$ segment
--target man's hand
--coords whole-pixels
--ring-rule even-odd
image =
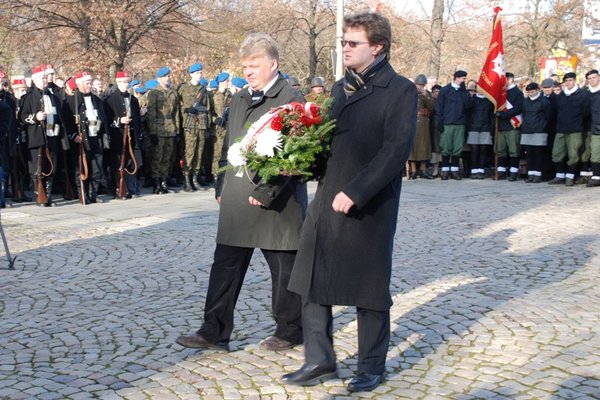
[[[78,144],[82,143],[83,139],[82,140],[81,134],[80,136],[79,134],[75,136],[73,140]]]
[[[339,192],[335,197],[332,204],[332,207],[335,212],[341,212],[347,214],[354,205],[354,203],[344,192]]]
[[[46,113],[41,111],[40,111],[36,113],[36,119],[39,121],[45,121],[46,119]]]
[[[130,123],[131,122],[131,118],[126,116],[120,118],[120,123],[124,125],[126,125]]]
[[[217,202],[220,206],[221,204],[221,196],[217,196],[216,199]]]
[[[263,206],[263,204],[251,196],[249,196],[249,203],[254,206]]]

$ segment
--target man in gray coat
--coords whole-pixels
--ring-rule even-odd
[[[388,61],[391,38],[391,28],[388,20],[379,14],[364,13],[346,17],[344,25],[343,54],[346,68],[345,77],[333,86],[334,103],[332,113],[336,121],[330,155],[305,222],[289,288],[303,297],[303,320],[305,363],[299,370],[283,376],[283,383],[307,386],[336,376],[336,362],[332,333],[332,305],[356,306],[357,310],[358,340],[358,357],[357,372],[347,386],[351,392],[372,390],[382,382],[390,336],[390,309],[392,302],[390,291],[393,245],[397,220],[402,176],[401,167],[407,160],[416,132],[418,94],[415,85],[395,72]]]
[[[307,197],[306,185],[293,177],[278,176],[265,183],[252,173],[230,170],[219,176],[216,185],[216,199],[220,205],[217,241],[204,310],[204,323],[195,334],[178,336],[176,342],[184,347],[222,349],[227,350],[233,328],[233,317],[234,309],[254,248],[260,248],[270,268],[272,281],[272,304],[276,327],[274,334],[261,342],[261,347],[274,351],[288,349],[302,342],[301,311],[301,297],[289,291],[287,287],[298,245],[301,225],[305,216]],[[243,70],[250,87],[234,94],[231,104],[226,136],[219,166],[227,165],[226,156],[229,146],[245,134],[250,125],[271,109],[292,102],[304,102],[302,94],[291,87],[278,72],[279,53],[276,44],[268,34],[256,33],[248,36],[241,44],[239,53]]]

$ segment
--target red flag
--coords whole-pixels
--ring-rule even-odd
[[[496,111],[503,110],[506,106],[506,101],[507,97],[506,90],[505,61],[504,57],[502,29],[501,20],[499,14],[502,9],[499,7],[494,7],[494,20],[492,36],[488,50],[487,57],[480,76],[478,83],[477,91],[486,96],[494,105]]]

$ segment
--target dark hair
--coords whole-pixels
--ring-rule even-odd
[[[382,52],[386,52],[389,56],[391,45],[391,26],[389,20],[379,13],[364,12],[350,15],[345,17],[343,31],[346,32],[348,28],[363,29],[366,33],[368,39],[371,44],[378,44],[383,46]]]

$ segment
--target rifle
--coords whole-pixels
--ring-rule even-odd
[[[118,196],[121,200],[126,198],[126,187],[125,172],[129,175],[135,175],[137,172],[137,163],[133,149],[131,145],[130,126],[129,124],[125,124],[123,135],[122,147],[120,160],[119,173],[119,179]],[[133,165],[133,170],[131,171],[126,168],[126,156],[128,152]]]
[[[88,164],[86,152],[86,149],[89,149],[89,143],[86,135],[84,130],[82,129],[81,124],[79,112],[79,104],[77,100],[77,94],[78,90],[76,88],[74,95],[75,111],[74,109],[75,115],[74,116],[78,131],[78,135],[80,136],[82,140],[79,144],[79,155],[78,159],[79,171],[80,186],[79,195],[79,201],[81,205],[86,205],[86,199],[85,182],[88,178],[89,173],[88,168]]]
[[[45,120],[41,120],[40,124],[42,128],[42,136],[44,141],[45,155],[49,162],[50,166],[50,170],[47,174],[43,172],[42,163],[42,147],[38,148],[37,173],[37,188],[38,194],[36,204],[41,205],[46,204],[48,200],[47,194],[44,185],[43,178],[52,175],[54,170],[54,167],[51,156],[46,135],[46,125]],[[43,93],[42,94],[42,98],[40,99],[42,110],[42,112],[45,112]]]

